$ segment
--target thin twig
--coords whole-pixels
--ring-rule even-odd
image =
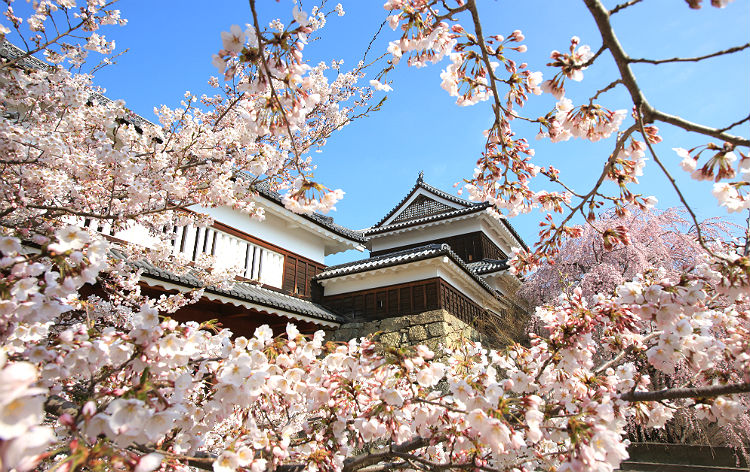
[[[645,392],[643,391],[633,391],[620,395],[621,400],[633,402],[644,401],[655,401],[707,397],[716,397],[722,395],[750,393],[750,382],[744,383],[702,387],[686,388],[662,389],[663,390]]]
[[[606,92],[612,89],[619,84],[623,83],[621,79],[617,79],[605,87],[597,91],[595,95],[594,96],[590,98],[589,105],[591,105],[601,94]]]
[[[727,131],[747,121],[750,121],[750,115],[748,115],[748,116],[723,128],[722,128],[717,131],[722,132]]]
[[[694,212],[685,198],[675,180],[663,164],[654,150],[644,129],[643,118],[641,111],[637,107],[637,123],[646,144],[654,160],[665,175],[674,189],[683,205],[685,207],[692,219],[696,229],[696,235],[700,245],[711,255],[715,257],[716,256],[707,245],[703,236],[702,233],[701,227]]]
[[[268,84],[270,89],[272,98],[275,100],[279,108],[296,159],[295,166],[298,167],[301,157],[293,134],[282,103],[273,85],[273,76],[268,65],[264,52],[264,40],[261,34],[258,17],[255,4],[255,0],[249,0],[251,9],[256,36],[258,43],[258,53],[268,80]]]
[[[750,47],[750,43],[747,43],[741,46],[737,46],[702,56],[686,58],[675,57],[668,59],[656,60],[641,58],[628,58],[629,62],[634,63],[644,63],[657,65],[660,64],[675,62],[696,62],[711,58],[744,50]]]
[[[615,14],[620,11],[631,6],[641,2],[643,0],[631,0],[620,4],[615,7],[609,12],[610,16]]]
[[[497,79],[494,74],[492,64],[486,46],[482,30],[482,28],[475,0],[468,0],[466,7],[470,10],[476,36],[476,42],[480,49],[483,63],[489,76],[489,84],[493,94],[493,98],[495,105],[496,122],[499,123],[501,121],[499,115],[501,110],[503,110],[496,84]]]
[[[634,349],[632,345],[626,349],[622,350],[619,354],[612,359],[595,369],[594,373],[599,374],[609,368],[617,364],[627,355],[633,352]],[[655,331],[643,338],[641,342],[644,344],[657,336],[661,334],[661,331]]]
[[[665,113],[655,109],[649,104],[638,83],[630,66],[631,61],[617,38],[609,18],[609,12],[603,5],[600,0],[584,0],[597,25],[603,41],[603,45],[609,49],[620,73],[623,83],[630,93],[633,103],[643,116],[644,123],[650,123],[656,120],[671,124],[687,131],[699,133],[717,138],[735,145],[750,146],[749,139],[728,134],[720,130],[688,121],[682,118]]]

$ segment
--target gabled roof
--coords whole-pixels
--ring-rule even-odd
[[[424,182],[423,174],[421,171],[415,184],[408,194],[384,217],[377,223],[371,227],[360,231],[366,237],[372,235],[379,234],[408,227],[480,212],[493,207],[489,202],[475,202],[463,199],[452,195]],[[505,218],[500,218],[504,226],[523,247],[528,250],[528,247],[521,237]],[[418,208],[412,206],[418,201],[417,198],[410,202],[415,193],[422,191],[418,199],[424,196],[425,200],[432,200]],[[455,207],[449,207],[438,200],[444,200],[452,203]],[[437,198],[430,199],[430,195]]]
[[[492,206],[487,202],[481,202],[473,206],[425,216],[378,227],[374,227],[363,230],[363,234],[366,236],[387,232],[407,227],[420,225],[426,223],[438,220],[448,219],[469,214],[481,212]]]
[[[405,205],[416,192],[420,189],[425,190],[427,194],[431,194],[436,197],[453,203],[457,206],[452,208],[444,204],[439,205],[440,210],[421,214],[416,214],[410,219],[423,218],[443,213],[443,215],[446,211],[476,207],[483,204],[476,202],[472,202],[452,195],[428,184],[424,181],[422,172],[421,171],[415,184],[409,193],[386,215],[381,220],[366,231],[368,231],[384,226],[385,222],[398,213],[409,209]],[[441,203],[437,200],[433,199],[437,203]]]
[[[228,289],[212,287],[205,288],[205,293],[212,293],[241,301],[248,302],[273,309],[277,309],[321,320],[333,322],[344,322],[343,318],[320,305],[309,301],[261,287],[256,284],[248,282],[236,282]],[[179,275],[159,268],[145,260],[132,261],[133,266],[142,270],[144,275],[156,279],[177,284],[189,288],[197,288],[202,286],[197,278],[189,274]],[[111,251],[117,258],[125,258],[124,254],[116,249]]]
[[[372,270],[401,265],[442,256],[447,256],[452,262],[458,266],[478,284],[493,296],[498,297],[498,292],[481,279],[478,274],[453,251],[448,244],[430,244],[423,246],[394,252],[371,258],[328,267],[312,279],[319,281]]]

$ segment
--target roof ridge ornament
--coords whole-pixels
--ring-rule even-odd
[[[423,183],[424,181],[424,172],[422,171],[420,171],[418,175],[417,182],[418,183]]]

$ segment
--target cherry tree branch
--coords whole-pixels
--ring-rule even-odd
[[[287,117],[282,103],[273,85],[273,76],[268,65],[265,55],[264,40],[261,34],[258,17],[256,9],[255,0],[249,0],[252,14],[256,37],[258,42],[258,53],[265,73],[268,79],[268,83],[272,97],[276,102],[279,107],[280,111],[295,157],[295,167],[299,168],[298,162],[302,158],[297,148],[294,136],[291,130],[289,121]]]
[[[23,61],[28,58],[32,57],[38,52],[47,50],[51,46],[66,36],[72,36],[72,32],[86,26],[87,22],[88,21],[82,20],[73,26],[68,20],[68,29],[60,33],[55,24],[55,27],[57,35],[51,39],[47,38],[45,32],[45,42],[37,44],[37,47],[33,49],[28,49],[28,45],[21,32],[17,26],[16,30],[27,46],[27,51],[15,58],[6,62],[0,63],[0,69],[8,68]],[[113,0],[99,7],[99,11],[104,11],[119,0]],[[122,54],[127,51],[124,51],[117,56]]]
[[[685,208],[688,212],[696,228],[696,234],[699,244],[710,254],[715,257],[716,256],[707,245],[702,233],[701,227],[694,212],[688,203],[682,192],[677,184],[675,179],[661,161],[651,144],[648,136],[644,128],[643,117],[640,109],[637,109],[637,123],[646,144],[654,160],[670,182],[678,197]]]
[[[610,16],[613,15],[622,10],[629,7],[641,2],[643,0],[631,0],[620,4],[615,7],[609,12]]]
[[[748,115],[748,116],[727,126],[718,130],[722,132],[726,131],[735,127],[745,122],[750,121],[750,115]]]
[[[750,381],[744,383],[732,384],[704,387],[665,389],[647,392],[641,391],[630,391],[619,396],[621,400],[633,402],[646,401],[654,401],[709,397],[715,397],[723,395],[750,393]]]
[[[633,345],[623,350],[616,356],[610,360],[606,362],[594,370],[595,374],[599,374],[605,370],[618,364],[628,355],[634,351]],[[658,336],[661,335],[661,331],[655,331],[643,338],[642,341],[644,344]]]
[[[603,41],[603,45],[609,49],[614,59],[620,73],[623,83],[628,90],[635,105],[640,106],[645,105],[649,107],[647,100],[637,83],[635,76],[629,65],[628,57],[619,41],[609,20],[610,13],[599,0],[584,0],[596,23],[601,35]]]
[[[619,154],[623,147],[625,142],[637,128],[637,124],[633,124],[619,137],[614,150],[604,167],[597,181],[590,191],[582,198],[581,202],[572,209],[568,215],[558,226],[558,234],[561,230],[559,228],[563,228],[573,217],[577,212],[582,210],[587,201],[592,198],[597,194],[598,190],[603,183],[618,154]],[[550,240],[557,236],[555,234]]]
[[[485,43],[480,19],[475,0],[469,0],[466,5],[471,14],[476,36],[477,44],[481,51],[482,61],[485,65],[489,79],[489,84],[493,94],[493,98],[495,105],[493,108],[496,116],[496,123],[500,122],[499,114],[503,107],[500,101],[500,96],[497,89],[496,82],[497,79],[494,74],[490,58]]]
[[[654,109],[650,109],[649,113],[652,120],[656,120],[671,124],[687,131],[695,132],[706,135],[737,145],[750,147],[750,139],[740,137],[727,134],[721,130],[694,123],[679,117],[662,112]],[[644,113],[644,117],[649,116]]]
[[[656,120],[671,124],[687,131],[695,132],[713,137],[735,145],[750,146],[750,139],[728,134],[718,129],[694,123],[679,117],[668,114],[655,109],[648,102],[638,83],[630,66],[631,60],[624,50],[618,39],[610,22],[610,13],[603,5],[600,0],[583,0],[593,17],[602,36],[603,44],[610,50],[624,84],[628,91],[635,106],[642,114],[644,123],[650,123]]]
[[[398,445],[392,445],[389,450],[378,453],[365,453],[346,460],[342,472],[354,472],[362,469],[366,467],[375,465],[392,457],[397,457],[395,454],[407,453],[412,451],[429,445],[429,441],[423,438],[419,437],[415,439]]]
[[[597,98],[602,94],[612,89],[618,85],[623,83],[621,79],[617,79],[605,87],[597,91],[595,95],[591,97],[589,101],[589,102],[590,107]]]
[[[644,63],[657,65],[658,64],[677,62],[696,62],[711,58],[744,50],[750,47],[750,43],[745,44],[740,46],[737,46],[702,56],[683,58],[676,57],[668,59],[656,60],[641,58],[635,58],[637,59],[630,58],[629,63]]]

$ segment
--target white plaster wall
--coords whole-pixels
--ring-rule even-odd
[[[146,228],[138,224],[139,225],[133,225],[124,230],[117,231],[113,235],[114,237],[124,241],[147,247],[154,247],[158,241],[157,239],[151,236]]]
[[[496,290],[500,291],[503,295],[507,295],[504,291],[500,286],[499,281],[499,277],[495,275],[486,275],[480,277],[491,287]]]
[[[193,210],[208,214],[217,221],[232,227],[272,244],[276,245],[317,262],[323,263],[325,255],[325,239],[301,227],[291,224],[270,211],[265,211],[266,218],[261,221],[250,217],[240,212],[227,207],[217,208],[197,208]]]
[[[363,290],[367,290],[375,288],[438,277],[438,266],[431,261],[424,264],[417,264],[404,267],[400,267],[396,270],[385,270],[376,273],[364,272],[362,277],[351,278],[323,280],[324,286],[324,295],[327,296]]]
[[[402,233],[370,236],[371,251],[378,251],[432,240],[441,238],[454,236],[482,230],[481,223],[475,215],[467,219],[456,221],[441,221],[432,226],[410,229]]]
[[[511,256],[513,247],[521,247],[521,244],[516,241],[509,232],[509,231],[503,222],[493,218],[494,217],[487,215],[482,223],[482,230],[506,255]]]

